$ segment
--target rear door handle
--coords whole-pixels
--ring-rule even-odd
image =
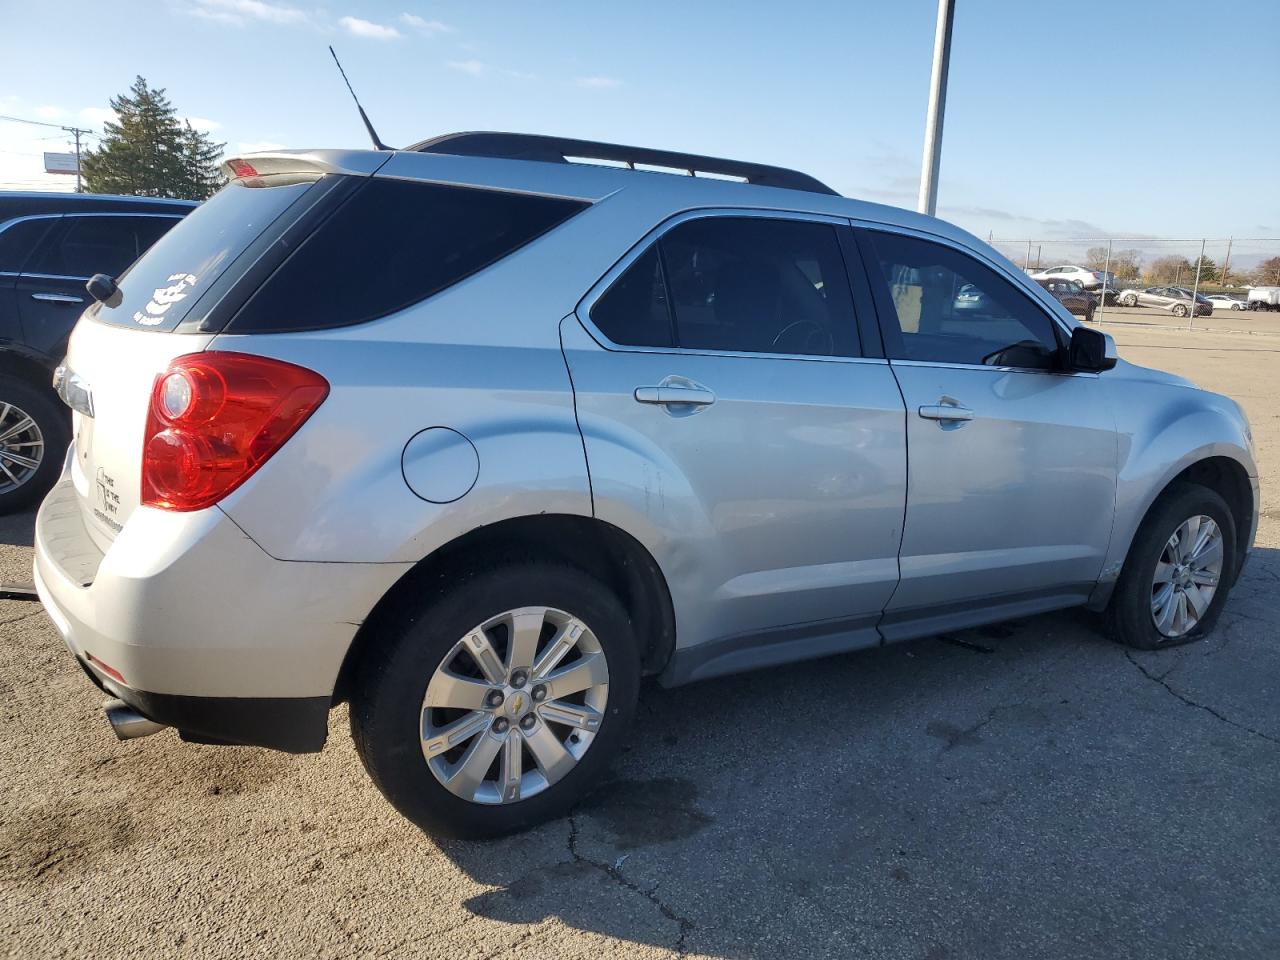
[[[34,293],[30,295],[33,300],[45,302],[70,304],[73,303],[84,303],[83,298],[78,296],[52,293]]]
[[[669,404],[681,404],[697,406],[708,406],[716,400],[714,393],[706,388],[671,384],[662,384],[655,386],[637,387],[634,392],[635,399],[641,403],[668,405]]]
[[[974,413],[972,409],[953,403],[941,403],[932,405],[923,405],[919,407],[918,412],[919,416],[926,419],[945,422],[968,421],[974,419]]]

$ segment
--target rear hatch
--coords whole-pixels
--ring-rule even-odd
[[[74,414],[75,456],[73,474],[87,529],[99,548],[105,551],[139,504],[143,434],[154,381],[175,357],[204,350],[217,333],[222,315],[274,244],[278,246],[287,228],[313,205],[315,194],[325,192],[322,182],[342,179],[311,172],[237,178],[170,231],[119,279],[119,292],[107,302],[96,303],[86,311],[70,339],[66,365],[88,392]]]

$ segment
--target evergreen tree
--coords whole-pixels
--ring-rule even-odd
[[[1194,280],[1197,275],[1197,265],[1199,268],[1199,282],[1203,283],[1208,282],[1213,282],[1219,279],[1218,274],[1218,269],[1215,261],[1207,256],[1201,256],[1196,261],[1191,264],[1189,275]]]
[[[86,188],[91,192],[204,200],[223,182],[216,165],[224,144],[214,142],[185,122],[180,122],[163,88],[151,89],[143,77],[138,76],[128,93],[109,100],[117,119],[105,123],[105,133],[97,150],[88,152],[83,161]]]

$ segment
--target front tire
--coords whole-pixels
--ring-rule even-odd
[[[1227,599],[1236,571],[1236,527],[1229,507],[1220,495],[1203,485],[1182,483],[1154,505],[1137,532],[1106,613],[1108,629],[1113,638],[1134,648],[1149,650],[1178,645],[1199,639],[1212,630]]]
[[[1128,295],[1121,298],[1120,302],[1122,306],[1131,308],[1136,306],[1137,302],[1136,297]]]
[[[65,452],[71,441],[68,411],[49,390],[42,389],[23,379],[6,374],[0,376],[0,514],[7,514],[26,508],[44,496],[56,481],[61,469]]]
[[[1094,304],[1091,303],[1087,305],[1084,318],[1086,322],[1091,323],[1094,321],[1094,316],[1096,308]]]
[[[1173,315],[1179,318],[1185,318],[1188,312],[1186,307],[1180,304],[1176,304],[1172,309]]]
[[[519,830],[566,813],[594,784],[623,743],[635,709],[640,677],[639,650],[626,613],[615,596],[595,579],[569,566],[513,562],[470,576],[458,576],[418,603],[404,605],[386,632],[358,663],[351,703],[351,729],[359,755],[376,786],[399,811],[429,834],[466,839],[488,838]]]

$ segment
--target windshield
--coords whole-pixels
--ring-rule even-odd
[[[94,305],[86,314],[106,323],[162,332],[174,330],[222,273],[255,239],[308,190],[318,177],[278,176],[232,181],[165,235],[150,250],[118,279],[120,295]]]

